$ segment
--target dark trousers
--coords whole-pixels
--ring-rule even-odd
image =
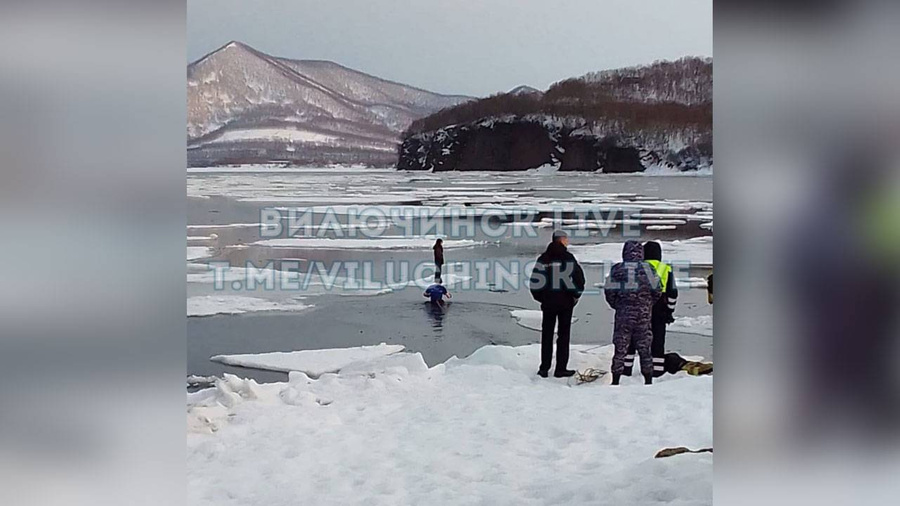
[[[442,269],[443,263],[436,263],[435,266],[436,266],[435,273],[435,280],[442,279]]]
[[[651,321],[652,338],[651,349],[651,354],[653,358],[653,373],[654,377],[662,376],[665,372],[665,356],[666,324],[665,319],[654,316]],[[627,376],[631,376],[636,352],[635,344],[633,340],[629,346],[627,354],[625,358],[625,367],[623,374]]]
[[[556,305],[542,304],[542,331],[540,371],[549,371],[553,354],[553,345],[554,331],[558,325],[556,371],[566,370],[569,356],[570,332],[572,320],[573,306],[569,304],[563,305]]]

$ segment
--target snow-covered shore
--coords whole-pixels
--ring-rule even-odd
[[[464,360],[454,358],[429,369],[418,353],[397,353],[358,361],[342,367],[339,374],[323,374],[317,379],[293,371],[287,383],[261,384],[231,376],[216,381],[216,387],[187,395],[187,438],[188,495],[190,504],[230,505],[309,504],[517,504],[712,504],[712,455],[701,453],[654,460],[655,453],[663,447],[684,446],[695,448],[712,446],[712,378],[670,374],[648,387],[628,377],[620,387],[608,386],[608,376],[580,386],[570,379],[541,379],[535,375],[540,345],[519,347],[485,346]],[[609,368],[611,346],[573,346],[570,368]]]

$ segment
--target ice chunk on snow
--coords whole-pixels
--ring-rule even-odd
[[[348,365],[367,360],[371,360],[401,352],[406,348],[402,345],[390,345],[383,343],[378,345],[347,348],[277,352],[254,354],[230,355],[216,355],[211,360],[225,364],[267,370],[284,372],[297,371],[302,372],[312,377],[317,377],[327,373],[339,372]]]
[[[541,331],[542,313],[540,310],[510,310],[511,316],[515,319],[517,324],[528,329]],[[572,323],[578,322],[578,318],[573,318]]]
[[[227,295],[190,296],[187,300],[187,316],[209,316],[217,314],[239,314],[260,311],[298,311],[314,307],[301,302],[302,298],[282,300],[274,300],[243,296]]]
[[[395,374],[402,376],[406,376],[410,374],[422,373],[427,371],[428,367],[420,353],[397,353],[385,356],[370,360],[357,361],[341,368],[340,375],[355,374],[365,374],[369,375],[378,373]]]
[[[678,332],[713,337],[713,315],[702,315],[700,316],[691,317],[685,316],[676,318],[674,323],[671,323],[668,327],[668,331],[673,332]]]

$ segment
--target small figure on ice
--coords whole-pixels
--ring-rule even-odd
[[[444,263],[444,255],[443,251],[442,238],[437,238],[433,247],[434,253],[435,275],[435,280],[438,281],[442,278],[442,267]]]
[[[438,304],[443,305],[444,303],[443,297],[452,298],[452,296],[446,288],[442,284],[441,278],[437,278],[433,284],[426,288],[425,292],[423,294],[424,297],[430,297],[431,304]]]

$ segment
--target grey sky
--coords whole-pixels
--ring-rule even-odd
[[[555,81],[587,72],[691,55],[712,56],[712,0],[255,0],[187,0],[188,60],[195,60],[231,40],[238,40],[269,54],[299,59],[325,59],[384,78],[439,92],[483,96],[524,84],[544,89]]]

